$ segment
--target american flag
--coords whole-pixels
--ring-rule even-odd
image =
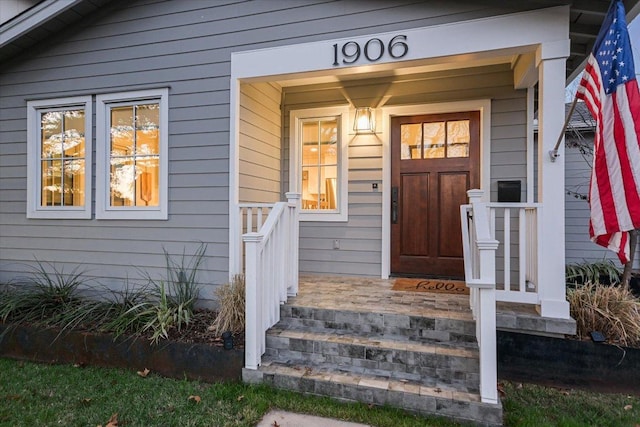
[[[640,95],[634,69],[632,51],[626,23],[624,6],[621,0],[613,0],[590,56],[576,94],[577,98],[584,100],[596,122],[593,165],[589,194],[591,212],[589,229],[591,240],[616,252],[623,264],[629,261],[629,231],[640,227]]]

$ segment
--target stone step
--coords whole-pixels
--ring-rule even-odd
[[[425,315],[410,315],[394,313],[380,313],[352,310],[346,311],[315,307],[298,306],[293,304],[283,304],[281,308],[281,319],[278,326],[283,329],[293,329],[314,332],[329,332],[339,335],[351,335],[390,339],[444,343],[474,347],[476,343],[475,332],[475,324],[469,311],[431,310]]]
[[[286,329],[276,326],[267,333],[265,360],[277,362],[293,366],[333,369],[339,372],[373,375],[398,380],[411,380],[426,386],[450,385],[464,391],[477,392],[479,388],[479,364],[477,347],[472,348],[386,339]]]
[[[467,393],[444,387],[430,387],[407,380],[398,380],[378,377],[370,375],[316,368],[283,365],[277,362],[266,362],[257,370],[243,370],[243,381],[253,383],[264,383],[279,388],[310,394],[328,396],[342,400],[363,402],[367,404],[388,405],[425,415],[438,415],[488,425],[502,425],[502,409],[500,403],[495,404],[481,403],[478,393]]]

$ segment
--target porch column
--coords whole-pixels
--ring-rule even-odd
[[[566,299],[565,276],[565,226],[564,215],[565,181],[564,143],[559,149],[560,156],[552,162],[549,154],[562,130],[565,114],[564,110],[565,78],[566,59],[569,54],[569,40],[562,40],[557,42],[541,44],[536,53],[536,63],[539,75],[538,116],[538,199],[543,205],[538,217],[541,222],[541,234],[539,242],[538,288],[540,301],[538,309],[542,317],[569,318],[569,304]]]

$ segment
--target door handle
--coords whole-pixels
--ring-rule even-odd
[[[392,192],[391,197],[392,195],[391,216],[391,220],[393,224],[397,224],[398,220],[398,207],[399,191],[398,187],[392,187]]]

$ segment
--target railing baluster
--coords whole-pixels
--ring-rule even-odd
[[[262,207],[258,207],[257,210],[257,220],[256,231],[260,230],[262,226],[263,222],[263,209]]]
[[[510,260],[511,254],[510,247],[511,243],[510,238],[511,224],[510,209],[505,207],[504,211],[504,228],[503,232],[504,238],[503,246],[504,258],[504,292],[511,292],[511,269]]]
[[[519,252],[518,250],[519,257],[519,292],[526,292],[526,284],[527,272],[530,264],[528,259],[529,235],[529,222],[527,217],[526,208],[519,208]]]

